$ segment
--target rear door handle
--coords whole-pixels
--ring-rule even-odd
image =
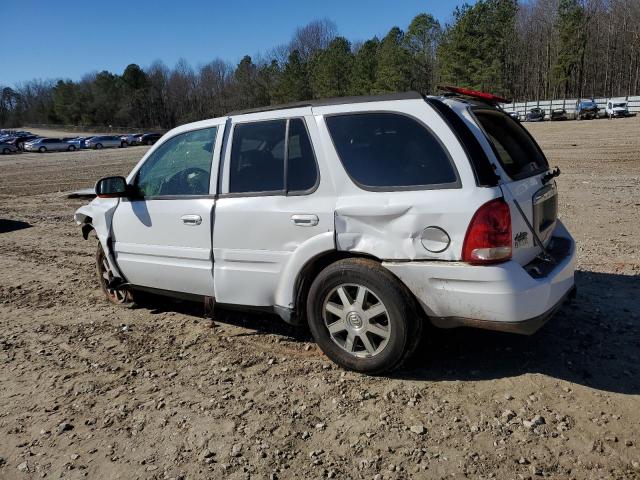
[[[193,214],[188,214],[190,215],[183,215],[181,218],[183,224],[191,226],[196,226],[201,224],[202,220],[201,216]]]
[[[300,226],[306,227],[315,226],[319,223],[319,219],[317,215],[311,214],[297,214],[291,216],[291,220],[295,225]]]

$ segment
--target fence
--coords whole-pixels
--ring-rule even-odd
[[[540,100],[520,102],[516,102],[509,104],[502,104],[502,108],[508,113],[515,112],[522,118],[533,108],[537,107],[545,110],[545,118],[549,118],[551,110],[562,108],[566,110],[569,116],[575,116],[577,99],[556,99],[554,100]],[[640,96],[627,96],[625,97],[597,98],[594,99],[603,113],[606,105],[609,100],[616,101],[627,101],[630,113],[640,113]]]

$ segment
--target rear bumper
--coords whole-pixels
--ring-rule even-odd
[[[535,265],[522,266],[513,261],[491,266],[474,266],[458,262],[388,262],[383,265],[394,273],[415,295],[434,325],[443,328],[465,326],[527,334],[532,334],[546,322],[575,291],[574,282],[575,259],[576,255],[575,242],[559,220],[553,234],[563,248],[549,251],[555,257],[555,263],[539,268]]]

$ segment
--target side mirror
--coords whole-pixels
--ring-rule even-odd
[[[111,177],[106,177],[101,179],[96,183],[95,188],[96,195],[101,198],[115,198],[127,196],[128,192],[128,189],[125,178],[120,176],[113,176]]]

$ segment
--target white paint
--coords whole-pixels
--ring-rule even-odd
[[[182,126],[166,134],[139,162],[126,180],[133,182],[139,168],[162,143],[182,132],[217,126],[209,197],[134,201],[98,198],[75,213],[78,224],[90,220],[105,248],[112,242],[116,258],[109,257],[112,266],[134,285],[212,296],[220,303],[254,306],[294,307],[295,287],[303,268],[320,255],[337,250],[370,255],[380,259],[413,292],[429,315],[441,317],[453,316],[499,321],[512,321],[531,318],[552,307],[572,286],[576,250],[547,278],[535,280],[521,267],[540,251],[533,244],[516,247],[513,260],[496,266],[471,266],[460,262],[463,242],[471,218],[482,204],[504,195],[511,208],[514,235],[527,228],[524,221],[513,205],[516,198],[530,220],[532,213],[531,197],[542,185],[539,176],[512,183],[496,161],[496,171],[502,179],[500,187],[478,188],[463,146],[438,114],[422,100],[400,100],[288,109],[225,117]],[[325,114],[369,111],[401,112],[422,121],[439,137],[455,164],[461,188],[384,192],[365,191],[352,182],[342,167],[325,124]],[[230,148],[234,125],[244,122],[292,117],[305,119],[318,163],[320,178],[318,189],[308,195],[228,195]],[[476,135],[489,158],[494,158],[490,146],[463,101],[445,100]],[[448,234],[451,243],[441,252],[426,249],[421,238],[426,227],[439,227]],[[571,238],[558,221],[555,234]]]

